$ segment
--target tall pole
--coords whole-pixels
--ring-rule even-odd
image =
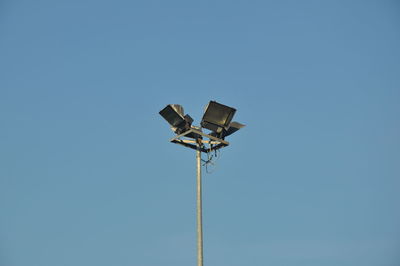
[[[196,156],[197,164],[197,266],[203,266],[203,242],[202,221],[202,191],[201,170],[201,141],[198,141],[197,146]]]

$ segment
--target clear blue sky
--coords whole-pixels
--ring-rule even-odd
[[[196,265],[195,206],[195,152],[167,142],[174,135],[157,112],[169,103],[179,103],[199,123],[204,105],[211,99],[238,108],[235,120],[248,125],[230,138],[231,146],[223,150],[215,172],[204,176],[204,246],[205,266],[322,266],[399,266],[400,259],[400,3],[396,1],[104,1],[85,0],[37,1],[1,0],[0,5],[0,266],[117,266]]]

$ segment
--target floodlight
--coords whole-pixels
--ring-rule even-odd
[[[163,109],[158,113],[171,125],[171,128],[175,133],[180,134],[190,129],[192,124],[193,120],[189,115],[184,115],[184,111],[182,106],[177,104],[169,104]]]
[[[158,113],[170,124],[171,128],[177,135],[169,141],[173,143],[196,150],[196,163],[197,167],[196,184],[196,206],[197,212],[196,216],[197,220],[197,266],[203,266],[203,237],[202,214],[202,166],[206,167],[208,173],[207,166],[210,164],[214,165],[213,158],[217,156],[219,150],[229,145],[229,142],[223,139],[232,134],[246,125],[231,121],[237,109],[232,108],[214,101],[210,101],[206,107],[201,123],[201,127],[192,125],[193,119],[188,115],[184,115],[183,106],[175,104],[169,104]],[[202,160],[202,153],[207,153],[207,160]],[[211,133],[203,132],[202,128],[209,129]]]
[[[230,123],[230,125],[228,129],[224,135],[224,137],[228,136],[232,134],[245,126],[245,125],[242,124],[237,122],[234,122]]]
[[[210,130],[218,134],[222,133],[224,130],[228,130],[229,126],[234,115],[236,111],[236,109],[227,106],[219,103],[215,101],[210,101],[206,108],[205,112],[202,119],[201,124],[202,127]]]
[[[224,129],[221,133],[212,132],[210,135],[218,137],[222,139],[225,139],[225,137],[230,135],[234,133],[240,129],[246,126],[242,124],[237,122],[231,122],[227,130]]]

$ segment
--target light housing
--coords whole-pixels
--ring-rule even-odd
[[[220,133],[212,132],[210,135],[223,139],[225,139],[225,137],[230,135],[234,133],[240,129],[244,127],[245,127],[245,125],[234,121],[235,122],[231,122],[228,129],[226,131],[225,129],[221,132]]]
[[[169,104],[163,109],[158,113],[171,125],[171,129],[177,134],[180,134],[190,129],[192,124],[193,120],[189,115],[184,115],[184,111],[182,106],[177,104]]]
[[[224,131],[227,131],[234,115],[236,111],[236,109],[219,103],[215,101],[210,101],[206,108],[201,122],[201,126],[214,132],[218,135]]]

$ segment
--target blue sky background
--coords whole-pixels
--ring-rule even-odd
[[[248,126],[230,137],[231,146],[223,150],[215,172],[204,175],[204,247],[205,265],[231,266],[248,265],[301,266],[326,265],[398,266],[400,262],[400,104],[400,5],[398,1],[100,1],[87,0],[37,1],[1,0],[0,9],[0,266],[18,266],[195,265],[196,257],[195,211],[195,152],[167,142],[174,135],[157,112],[169,103],[179,103],[199,123],[203,108],[210,99],[238,108],[235,119]]]

